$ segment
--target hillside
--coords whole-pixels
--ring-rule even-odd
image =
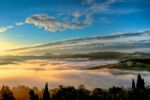
[[[104,68],[114,68],[119,69],[134,70],[143,70],[150,71],[150,59],[148,58],[131,58],[123,60],[116,64],[112,64],[100,66],[95,66],[97,67],[90,68],[90,70],[94,70]]]

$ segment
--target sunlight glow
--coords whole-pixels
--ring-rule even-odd
[[[5,40],[1,40],[0,45],[0,55],[16,55],[18,53],[16,52],[5,52],[5,50],[8,50],[13,48],[24,47],[22,46],[21,46],[13,42]]]

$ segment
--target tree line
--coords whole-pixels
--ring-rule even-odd
[[[28,100],[150,100],[150,89],[149,87],[145,87],[145,83],[143,78],[142,78],[140,74],[137,77],[137,81],[135,82],[133,78],[132,81],[132,88],[128,88],[112,87],[108,89],[94,88],[96,89],[91,90],[85,89],[87,88],[83,85],[81,85],[77,88],[76,88],[72,86],[62,86],[62,85],[57,88],[56,88],[49,90],[48,87],[48,83],[46,83],[44,89],[42,90],[42,94],[38,94],[36,90],[35,92],[35,89],[29,89],[28,94],[29,97]],[[7,86],[5,86],[3,85],[0,90],[0,100],[17,100],[13,94],[12,90]],[[25,100],[27,99],[22,99]]]

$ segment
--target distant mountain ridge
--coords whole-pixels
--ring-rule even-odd
[[[127,53],[115,52],[94,52],[90,53],[84,53],[80,54],[82,53],[78,54],[66,54],[54,55],[50,53],[46,53],[45,56],[52,58],[83,58],[98,59],[117,59],[129,56],[131,54]]]
[[[137,52],[133,53],[129,53],[115,52],[93,52],[89,53],[84,53],[80,54],[82,53],[78,54],[65,54],[55,55],[50,53],[46,53],[45,56],[52,58],[56,58],[54,57],[59,58],[84,58],[99,59],[108,59],[106,58],[115,59],[119,59],[123,58],[121,59],[136,58],[149,58],[150,57],[150,53]]]

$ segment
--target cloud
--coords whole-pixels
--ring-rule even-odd
[[[31,53],[32,54],[43,54],[47,52],[56,53],[80,53],[84,52],[107,51],[107,50],[111,51],[120,51],[122,50],[127,51],[131,51],[133,52],[137,50],[147,50],[144,48],[149,48],[150,50],[150,31],[141,31],[143,32],[126,33],[118,34],[107,36],[99,37],[101,36],[85,38],[80,38],[67,40],[52,42],[45,44],[40,44],[38,45],[21,48],[13,49],[7,51],[12,52],[14,51],[19,52],[26,52],[27,54]]]
[[[81,13],[79,11],[75,11],[72,15],[74,17],[74,21],[77,22],[79,21],[77,20],[81,17]]]
[[[93,18],[94,14],[102,14],[100,15],[107,14],[127,14],[141,11],[142,10],[135,8],[137,9],[133,8],[127,8],[125,9],[121,7],[113,7],[112,8],[113,4],[120,3],[124,2],[124,0],[83,0],[82,4],[88,7],[87,8],[87,9],[81,12],[80,13],[80,17],[81,15],[86,16],[90,16],[91,19],[95,19]],[[106,19],[105,16],[99,19],[100,23],[110,23],[109,19]]]
[[[83,0],[83,4],[90,4],[95,0]]]
[[[9,30],[10,29],[14,28],[18,26],[24,25],[26,23],[22,22],[17,22],[13,25],[12,25],[0,27],[0,33],[3,33]]]
[[[107,24],[111,22],[105,17],[101,17],[99,20],[100,23],[107,23]]]
[[[87,11],[93,14],[94,13],[103,12],[108,10],[111,6],[113,4],[117,2],[120,2],[120,0],[104,0],[100,1],[96,0],[83,0],[84,3],[82,4],[86,4],[90,6]]]
[[[0,32],[3,33],[1,32],[6,32],[7,30],[8,29],[4,27],[0,27]]]
[[[84,27],[92,23],[90,22],[92,21],[89,17],[85,18],[85,20],[81,22],[75,22],[65,21],[61,21],[57,20],[54,16],[49,16],[45,14],[37,14],[35,15],[34,15],[30,17],[29,16],[26,20],[26,23],[34,24],[36,26],[40,27],[44,27],[45,29],[46,30],[51,32],[62,31],[68,29],[79,29]],[[76,16],[77,18],[77,14],[75,14]]]
[[[8,26],[4,27],[0,27],[0,33],[2,33],[8,31],[8,30],[13,28],[13,26]]]
[[[19,22],[15,23],[15,25],[20,26],[26,24],[23,22]]]
[[[77,11],[75,11],[72,15],[77,18],[78,18],[82,15]]]
[[[92,24],[94,21],[93,15],[96,13],[103,12],[107,11],[110,7],[113,4],[120,1],[121,0],[106,0],[102,1],[92,0],[83,0],[82,4],[85,8],[81,10],[77,9],[75,11],[71,11],[74,12],[70,14],[70,11],[66,16],[62,16],[62,15],[66,15],[61,13],[61,18],[60,16],[58,20],[58,15],[57,17],[53,16],[50,16],[46,14],[36,14],[28,17],[25,22],[29,24],[33,24],[38,27],[42,27],[46,30],[51,32],[62,31],[69,29],[80,29]],[[108,23],[108,20],[104,19],[103,18],[103,23],[104,21]]]

